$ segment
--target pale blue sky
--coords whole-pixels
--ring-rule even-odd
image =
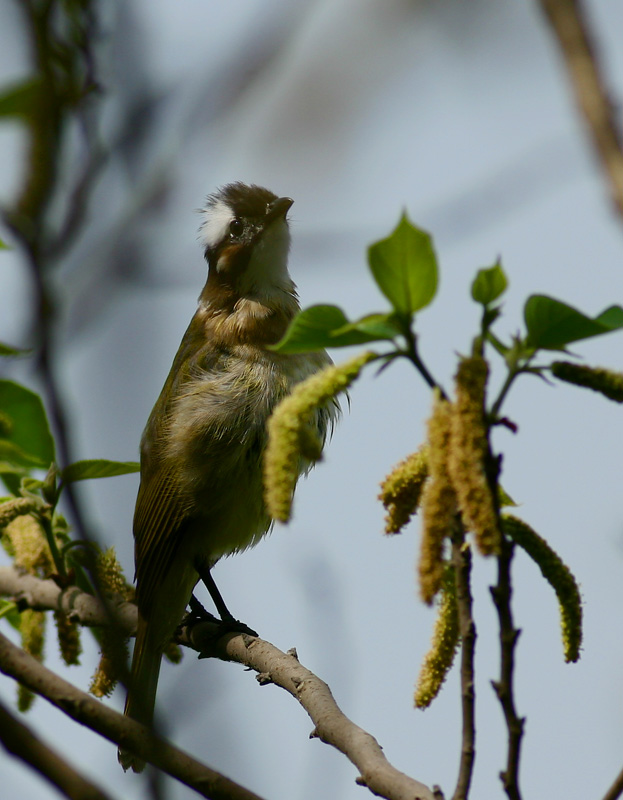
[[[91,226],[64,269],[63,286],[69,297],[62,369],[80,457],[136,459],[141,428],[160,389],[205,277],[194,211],[217,185],[233,179],[259,183],[294,198],[292,272],[304,304],[336,302],[353,315],[387,308],[366,271],[365,248],[391,230],[402,209],[434,235],[442,272],[438,299],[419,319],[422,355],[438,378],[448,385],[457,359],[476,331],[478,312],[467,291],[475,271],[501,255],[510,283],[498,332],[510,336],[521,324],[521,309],[529,293],[550,293],[592,314],[623,298],[621,267],[623,228],[614,218],[572,101],[558,55],[534,3],[348,0],[236,2],[136,0],[108,6],[105,29],[106,136],[114,137],[120,113],[115,91],[139,98],[149,89],[160,97],[153,140],[143,161],[105,175],[91,207]],[[377,737],[389,759],[399,768],[452,794],[458,762],[459,708],[456,671],[429,712],[412,710],[412,687],[430,636],[434,615],[417,601],[414,570],[418,523],[400,537],[383,538],[378,483],[393,464],[419,445],[431,400],[423,382],[403,364],[360,381],[323,462],[298,489],[293,524],[279,528],[255,550],[220,564],[214,574],[232,610],[283,650],[296,645],[302,662],[328,681],[345,713]],[[523,378],[505,409],[520,427],[517,437],[503,430],[495,439],[505,454],[503,480],[524,518],[549,540],[577,575],[585,602],[585,649],[579,665],[563,664],[555,598],[532,563],[518,553],[514,569],[516,622],[523,629],[517,656],[517,712],[528,717],[521,786],[528,797],[600,797],[621,767],[623,562],[621,408],[585,391]],[[273,687],[261,688],[237,666],[198,661],[189,653],[180,668],[165,668],[157,698],[175,742],[270,800],[361,799],[355,768],[320,742],[307,740],[312,725],[292,699]],[[503,796],[497,775],[503,765],[506,733],[489,681],[499,675],[496,622],[488,591],[494,565],[475,558],[479,735],[473,796],[483,800]],[[118,770],[114,749],[40,701],[28,720],[119,798],[145,797],[145,783]],[[95,525],[132,574],[131,520],[137,480],[131,476],[85,486]],[[623,97],[623,7],[614,0],[589,3],[614,96]],[[14,255],[3,256],[0,340],[21,341],[27,292]],[[153,186],[155,174],[166,186],[165,200],[131,228],[142,247],[138,272],[131,272],[135,251],[109,237]],[[47,800],[54,792],[2,754],[3,797]],[[18,78],[23,62],[10,3],[0,8],[0,78]],[[589,362],[623,369],[621,333],[576,347]],[[5,200],[15,182],[18,134],[1,130],[0,196]],[[85,687],[94,657],[88,653],[72,680]],[[115,245],[119,275],[103,270]],[[191,798],[190,790],[172,784],[170,798]],[[236,73],[245,57],[256,66],[249,73]],[[0,694],[12,697],[9,681],[0,678]],[[50,665],[57,664],[51,636]]]

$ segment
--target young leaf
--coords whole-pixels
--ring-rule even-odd
[[[84,460],[73,463],[63,470],[61,474],[61,478],[64,483],[75,482],[75,481],[118,476],[126,474],[135,473],[140,470],[140,464],[137,462],[120,462],[101,459],[94,460]]]
[[[508,283],[506,276],[499,261],[492,267],[480,269],[477,274],[471,286],[471,294],[473,299],[480,304],[486,306],[494,301],[506,290]]]
[[[398,313],[409,316],[429,304],[435,296],[438,279],[437,262],[430,235],[414,226],[404,213],[398,225],[389,237],[370,246],[368,253],[369,265],[377,285]]]
[[[595,318],[590,318],[574,308],[556,299],[541,295],[531,295],[524,306],[524,317],[528,333],[526,344],[531,347],[555,350],[564,349],[567,344],[623,328],[623,307],[611,306]]]
[[[30,79],[6,89],[0,96],[0,116],[21,117],[28,117],[35,106],[38,100],[41,87],[40,81],[36,79]]]
[[[385,314],[378,313],[365,316],[355,322],[349,323],[331,333],[331,338],[334,343],[336,339],[341,339],[352,332],[357,332],[361,337],[361,343],[383,340],[393,340],[403,332],[393,313]],[[336,347],[335,343],[328,346]]]
[[[5,440],[17,449],[12,458],[6,458],[16,465],[30,467],[36,465],[47,467],[54,460],[55,450],[46,415],[41,399],[36,393],[18,384],[8,380],[0,380],[0,409],[11,421],[10,431],[5,435]],[[19,450],[26,456],[20,459]]]
[[[339,307],[332,305],[317,305],[304,310],[293,319],[282,340],[269,349],[282,353],[297,353],[315,351],[329,347],[335,348],[360,344],[386,339],[393,339],[398,334],[398,330],[390,326],[391,315],[372,315],[352,324]]]
[[[0,343],[0,356],[19,356],[26,355],[32,351],[29,349],[23,349],[14,347],[1,342]]]

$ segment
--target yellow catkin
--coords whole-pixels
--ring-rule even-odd
[[[174,664],[180,663],[183,657],[183,652],[181,648],[176,642],[170,641],[164,649],[163,654],[166,659],[170,662]]]
[[[46,617],[45,612],[27,609],[20,613],[20,632],[23,649],[38,661],[42,662],[45,638]],[[30,690],[20,684],[18,688],[17,704],[20,711],[25,712],[31,707],[35,696]]]
[[[448,474],[447,459],[450,434],[451,404],[436,394],[432,415],[428,423],[428,446],[429,478],[424,488],[421,501],[422,533],[418,569],[420,594],[424,602],[430,605],[441,586],[444,568],[443,551],[445,539],[451,535],[457,509],[456,495]]]
[[[32,574],[42,577],[47,577],[55,572],[53,561],[47,540],[41,527],[35,518],[29,515],[15,517],[5,528],[4,535],[8,540],[10,550],[14,555],[14,564]]]
[[[499,553],[501,541],[497,510],[485,470],[489,449],[484,413],[485,388],[488,375],[488,365],[481,356],[462,359],[455,377],[456,385],[456,399],[452,413],[450,450],[448,465],[451,478],[457,494],[458,502],[464,524],[474,535],[477,547],[484,556]]]
[[[79,658],[82,652],[80,633],[80,628],[77,623],[69,619],[67,615],[61,611],[54,611],[54,620],[56,625],[59,648],[62,659],[68,665],[80,665]]]
[[[454,573],[454,568],[449,564],[445,569],[442,583],[437,616],[430,649],[426,656],[422,665],[416,686],[414,700],[416,708],[427,708],[439,692],[453,663],[460,637]]]
[[[543,575],[555,591],[559,604],[562,640],[565,660],[569,662],[575,662],[579,659],[582,640],[582,604],[580,592],[576,581],[570,570],[549,544],[524,521],[511,515],[504,515],[501,520],[505,533],[531,557],[539,567]]]
[[[104,595],[120,596],[127,600],[133,599],[134,589],[126,580],[121,565],[117,559],[114,547],[110,547],[105,551],[98,554],[96,560],[96,578],[100,590]]]
[[[623,373],[617,372],[603,368],[599,368],[576,364],[571,362],[552,362],[551,367],[552,374],[560,380],[601,393],[608,398],[619,403],[623,403]]]
[[[414,453],[410,455],[394,467],[382,483],[379,498],[388,512],[385,518],[385,533],[390,534],[398,533],[409,521],[418,509],[424,485],[429,473],[428,466],[428,447],[424,444]]]
[[[127,639],[119,635],[117,631],[111,628],[101,628],[99,632],[101,651],[100,660],[90,683],[89,692],[99,698],[111,696],[119,679],[120,674],[125,670],[129,655]]]
[[[29,498],[20,498],[22,497],[8,500],[0,504],[0,531],[7,527],[13,520],[20,516],[25,515],[37,510],[39,506],[36,500]]]
[[[320,456],[321,443],[313,430],[313,418],[316,411],[332,402],[337,395],[347,390],[367,363],[377,356],[371,352],[367,352],[341,364],[328,367],[296,385],[292,392],[275,409],[268,422],[269,439],[264,458],[264,474],[265,500],[269,516],[284,523],[290,519],[293,493],[300,473],[302,459],[315,460]]]

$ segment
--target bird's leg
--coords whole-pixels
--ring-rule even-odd
[[[197,598],[192,594],[189,603],[192,617],[198,620],[218,623],[219,621],[215,616],[206,610]]]
[[[219,591],[211,574],[210,568],[200,564],[196,564],[195,568],[208,591],[221,618],[221,622],[228,630],[246,633],[253,636],[258,636],[257,632],[235,618],[228,609]],[[191,598],[191,605],[193,600],[207,613],[194,597]]]

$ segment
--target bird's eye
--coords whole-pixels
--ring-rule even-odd
[[[230,222],[229,229],[231,236],[237,236],[241,235],[244,229],[244,224],[240,219],[236,218]]]

